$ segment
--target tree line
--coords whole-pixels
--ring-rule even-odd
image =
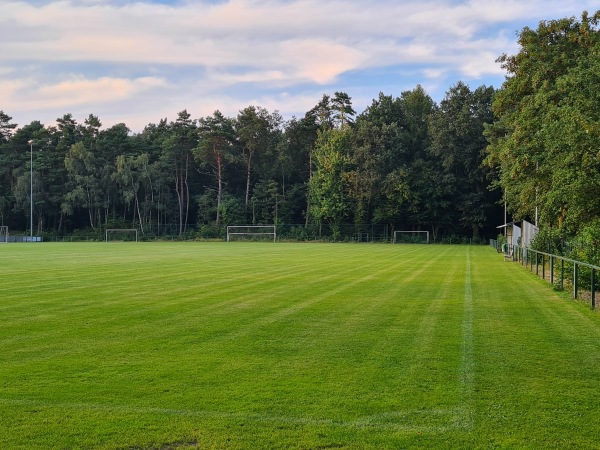
[[[436,237],[442,234],[468,235],[477,239],[493,225],[490,212],[497,208],[498,193],[488,190],[490,170],[481,164],[485,155],[484,124],[492,121],[491,106],[495,90],[484,85],[473,91],[461,81],[451,88],[438,106],[420,86],[397,97],[381,94],[360,115],[355,113],[349,94],[341,92],[323,96],[305,116],[284,121],[277,111],[272,112],[258,106],[250,106],[229,118],[219,112],[195,120],[186,110],[179,112],[176,120],[148,124],[140,133],[133,134],[124,123],[103,129],[100,119],[91,113],[81,124],[69,113],[57,119],[56,126],[44,126],[38,120],[19,128],[6,113],[0,111],[0,222],[18,231],[29,227],[31,171],[33,175],[34,233],[65,233],[80,229],[98,230],[109,227],[135,227],[147,235],[183,234],[192,229],[230,224],[326,224],[337,239],[341,223],[366,224],[385,224],[389,229],[428,230]]]

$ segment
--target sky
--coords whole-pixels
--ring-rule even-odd
[[[98,116],[104,128],[124,122],[134,133],[162,119],[176,120],[178,112],[186,109],[194,119],[210,115],[216,110],[234,118],[241,109],[253,105],[280,112],[284,119],[302,116],[326,94],[347,92],[357,113],[363,111],[381,92],[396,97],[420,84],[438,104],[449,89],[460,80],[474,89],[482,85],[500,88],[506,74],[496,61],[500,55],[518,53],[517,35],[525,26],[536,29],[540,21],[574,16],[580,18],[584,9],[592,13],[600,8],[599,0],[160,0],[0,0],[0,108],[21,127],[37,119],[46,125],[55,125],[56,119],[70,112],[80,124],[91,114]]]

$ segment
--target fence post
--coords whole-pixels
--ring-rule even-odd
[[[535,257],[536,272],[536,276],[539,276],[539,272],[538,259],[538,253],[536,250]]]
[[[522,266],[523,266],[525,262],[524,260],[525,256],[525,252],[526,252],[525,248],[521,247],[520,250],[521,262]]]
[[[519,261],[523,266],[524,253],[524,249],[521,247],[519,247],[519,257],[520,257]]]
[[[554,284],[554,259],[553,255],[550,255],[550,282],[553,286]]]
[[[561,259],[561,290],[565,289],[564,288],[564,259]]]
[[[542,278],[545,282],[545,255],[542,254]]]
[[[577,263],[574,262],[574,268],[573,293],[574,299],[577,299],[578,291],[578,268]]]
[[[591,305],[592,309],[595,309],[595,270],[593,267],[591,270]]]

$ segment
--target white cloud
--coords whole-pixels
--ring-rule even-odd
[[[582,9],[595,10],[595,1],[555,0],[460,0],[377,0],[366,2],[339,0],[233,0],[221,2],[190,0],[169,5],[139,1],[62,0],[45,2],[38,6],[15,0],[4,0],[0,20],[0,51],[4,68],[0,69],[0,95],[4,102],[1,108],[31,115],[40,110],[40,100],[44,110],[54,109],[54,117],[66,109],[86,108],[95,113],[99,108],[110,114],[121,107],[126,120],[128,108],[133,121],[139,121],[141,107],[156,122],[166,110],[192,109],[187,102],[195,102],[204,113],[208,107],[236,111],[254,101],[263,101],[265,108],[277,101],[282,102],[281,111],[306,103],[313,93],[333,91],[351,74],[406,66],[423,78],[410,80],[413,86],[424,81],[439,87],[450,75],[478,79],[501,76],[502,72],[495,60],[500,54],[515,52],[515,31],[526,24],[535,28],[540,20],[581,14]],[[369,89],[378,93],[377,84],[389,85],[390,81],[376,78],[362,83],[372,83]],[[317,93],[309,105],[313,105],[321,97]],[[397,86],[404,86],[409,80],[400,80]]]
[[[358,68],[367,58],[363,53],[345,45],[332,42],[308,39],[306,40],[296,40],[283,42],[280,47],[281,56],[285,55],[289,55],[287,62],[289,66],[293,67],[293,71],[299,75],[301,79],[322,84],[330,82],[335,80],[337,76],[347,71]]]
[[[57,84],[48,86],[41,86],[33,95],[41,101],[51,102],[56,105],[68,106],[73,105],[96,103],[103,103],[121,100],[139,92],[149,89],[165,85],[161,80],[147,77],[132,80],[103,77],[93,80],[87,79],[80,77],[75,77],[69,80],[63,81]]]
[[[165,86],[164,80],[151,77],[143,77],[132,79],[102,77],[97,79],[89,79],[79,76],[72,76],[55,84],[39,84],[33,79],[22,79],[15,81],[0,81],[0,95],[4,100],[3,108],[8,112],[13,108],[17,110],[24,109],[36,110],[53,108],[57,116],[63,108],[70,109],[82,106],[95,107],[131,98],[144,92]]]
[[[427,79],[436,79],[444,77],[448,74],[447,73],[444,69],[438,68],[429,68],[423,70],[423,73]]]

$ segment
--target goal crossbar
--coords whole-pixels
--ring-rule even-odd
[[[276,242],[276,225],[236,225],[234,226],[227,226],[227,242],[230,242],[231,236],[273,236],[273,242]]]
[[[398,236],[401,235],[411,235],[420,234],[424,235],[425,243],[429,244],[430,242],[429,235],[429,231],[414,231],[404,230],[400,230],[398,231],[394,231],[393,240],[393,242],[395,245],[398,241]]]

